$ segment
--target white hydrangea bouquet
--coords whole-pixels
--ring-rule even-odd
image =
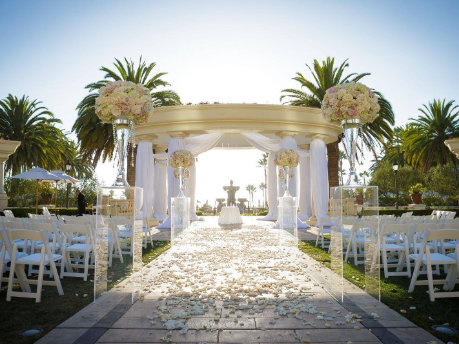
[[[298,166],[299,160],[299,156],[296,150],[292,149],[282,149],[275,153],[275,156],[274,161],[275,165],[283,167],[294,167]]]
[[[348,120],[359,119],[361,124],[370,123],[374,121],[378,117],[380,109],[378,102],[378,97],[366,86],[360,83],[350,82],[333,86],[327,90],[322,102],[322,112],[323,116],[327,121],[338,124],[341,124],[343,120]]]
[[[141,84],[137,84],[127,81],[116,81],[112,82],[109,82],[99,90],[99,95],[96,99],[95,109],[96,113],[103,123],[112,123],[114,119],[124,116],[136,124],[145,123],[153,111],[154,107],[150,92],[150,90]]]
[[[190,168],[194,163],[194,157],[189,150],[177,150],[172,153],[169,158],[169,163],[172,168],[179,168],[181,167],[186,168]]]
[[[190,173],[189,169],[185,168],[184,171],[183,178],[187,179],[188,178],[190,177]],[[175,169],[174,172],[174,176],[176,179],[180,179],[180,173],[178,169]]]

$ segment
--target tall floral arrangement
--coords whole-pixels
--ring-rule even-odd
[[[189,150],[177,150],[172,153],[169,158],[169,165],[173,168],[180,168],[178,167],[190,168],[194,163],[194,157]]]
[[[338,124],[341,124],[343,120],[359,119],[361,124],[370,123],[374,121],[378,117],[380,109],[378,102],[378,97],[366,86],[360,83],[353,82],[333,86],[327,90],[322,102],[322,114],[327,121]]]
[[[183,178],[187,179],[188,178],[190,177],[190,173],[189,169],[185,168],[184,171]],[[180,179],[180,173],[178,169],[175,169],[174,172],[174,176],[176,179]]]
[[[150,92],[150,90],[141,84],[136,84],[129,81],[115,81],[113,82],[109,82],[99,90],[99,96],[96,100],[95,109],[96,113],[103,123],[112,123],[114,119],[121,117],[123,115],[136,124],[145,123],[152,113],[154,108]]]
[[[282,149],[275,153],[275,157],[274,160],[275,165],[283,167],[294,167],[298,166],[299,160],[299,156],[296,150],[292,149]]]

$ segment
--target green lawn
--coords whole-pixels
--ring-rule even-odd
[[[439,333],[431,329],[431,325],[439,325],[447,323],[458,332],[459,330],[459,298],[454,298],[438,299],[434,302],[431,302],[427,293],[427,286],[416,286],[412,294],[407,292],[411,279],[407,277],[390,277],[385,279],[381,270],[381,301],[389,307],[397,311],[406,310],[406,314],[401,314],[412,322],[428,331],[438,338],[446,342],[449,341],[459,343],[459,334],[453,335],[448,335]],[[353,260],[349,259],[350,264],[344,263],[343,268],[343,273],[345,278],[362,289],[365,283],[364,266],[357,267],[352,264]],[[316,260],[323,263],[330,268],[330,255],[327,251],[315,246],[315,241],[303,241],[300,245],[300,249]],[[410,307],[416,307],[416,310],[410,310]],[[459,290],[457,284],[455,290]],[[430,321],[429,317],[435,319]]]
[[[59,296],[56,288],[51,286],[43,286],[42,298],[40,303],[35,303],[35,299],[19,298],[12,298],[11,302],[6,302],[7,283],[3,282],[0,294],[0,343],[33,343],[41,337],[66,320],[93,301],[94,293],[94,283],[90,282],[93,278],[93,269],[86,283],[82,278],[68,277],[61,279],[64,295]],[[114,258],[113,269],[109,269],[109,275],[112,282],[108,284],[110,289],[125,277],[127,272],[132,268],[132,258],[128,255],[124,255],[124,264],[119,263],[115,264],[116,258]],[[143,261],[145,265],[170,248],[169,241],[154,241],[153,249],[149,243],[147,249],[143,249]],[[34,328],[45,329],[41,334],[27,337],[18,334],[22,331]],[[19,285],[15,287],[19,289]]]

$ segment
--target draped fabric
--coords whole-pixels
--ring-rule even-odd
[[[299,177],[300,181],[300,187],[299,208],[299,212],[298,216],[300,220],[305,221],[309,220],[309,219],[312,214],[311,199],[311,195],[310,164],[310,157],[303,156],[300,159]]]
[[[268,202],[269,210],[268,214],[264,217],[260,218],[260,220],[270,221],[271,220],[277,220],[277,194],[278,196],[277,187],[277,169],[274,163],[274,158],[275,152],[270,152],[268,157],[267,176],[267,184]]]
[[[311,176],[311,191],[314,204],[314,212],[319,224],[322,218],[327,216],[329,195],[328,192],[328,179],[327,156],[326,146],[323,140],[313,139],[310,145],[310,154]]]
[[[154,169],[154,193],[153,202],[154,218],[160,222],[164,221],[167,217],[167,160],[156,162]]]
[[[154,165],[152,149],[152,142],[141,141],[138,145],[136,159],[136,166],[139,168],[136,168],[136,187],[143,188],[143,195],[141,211],[143,217],[151,217],[152,213],[153,203],[154,173]]]
[[[175,150],[188,150],[196,157],[200,154],[213,148],[224,134],[222,133],[215,133],[211,134],[206,134],[184,139],[176,138],[171,139],[168,146],[167,159]],[[173,176],[174,169],[168,165],[167,170],[168,191],[167,200],[169,215],[158,228],[171,228],[171,223],[170,213],[171,209],[171,198],[177,196],[179,192],[179,181]],[[190,198],[190,220],[200,220],[196,214],[196,167],[194,164],[190,169],[190,177],[187,181],[187,188],[185,192],[186,196]],[[165,158],[167,154],[162,154],[152,155],[157,158]]]
[[[174,168],[167,164],[167,202],[169,211],[169,215],[164,221],[161,225],[157,226],[157,228],[171,228],[171,216],[170,218],[171,210],[171,198],[177,196],[179,192],[179,181],[174,176]],[[173,138],[169,141],[168,150],[168,155],[172,154],[176,150],[186,150],[186,144],[184,139],[177,138]]]

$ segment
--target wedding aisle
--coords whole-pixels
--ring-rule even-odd
[[[88,307],[42,339],[40,343],[59,343],[67,332],[67,342],[84,343],[98,342],[103,343],[165,343],[361,343],[411,343],[425,343],[435,338],[356,288],[348,287],[349,298],[356,301],[343,306],[337,302],[310,276],[310,272],[322,269],[317,263],[293,246],[294,239],[273,228],[273,224],[245,218],[241,229],[223,229],[218,226],[216,217],[202,222],[194,222],[173,247],[144,268],[144,298],[131,306],[122,286],[108,293],[105,300]],[[397,336],[397,329],[402,328],[409,335],[401,341]],[[53,341],[51,336],[53,332],[60,337]]]

